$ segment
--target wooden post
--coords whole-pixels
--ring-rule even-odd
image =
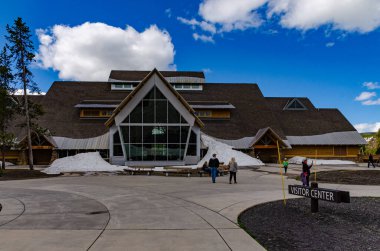
[[[317,182],[317,172],[316,168],[317,156],[317,149],[316,147],[315,158],[314,168],[315,172],[314,170],[315,177],[314,182]]]
[[[318,212],[319,211],[318,206],[318,199],[316,199],[312,197],[311,198],[311,212],[314,213]],[[316,188],[318,188],[318,183],[314,182],[311,182],[311,189]]]
[[[282,184],[283,196],[283,201],[285,207],[286,205],[286,198],[284,184],[284,179],[282,171],[280,151],[279,147],[279,143],[277,139],[277,143],[278,157],[278,161],[280,169],[280,172],[282,180]]]

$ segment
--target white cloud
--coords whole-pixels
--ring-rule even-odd
[[[165,10],[165,12],[169,19],[170,17],[171,19],[172,13],[172,12],[170,8],[169,8]]]
[[[311,29],[316,29],[322,26],[327,26],[329,30],[339,30],[349,32],[354,32],[365,33],[373,31],[380,27],[380,0],[269,0],[203,0],[199,6],[198,14],[207,24],[215,26],[220,33],[259,27],[264,23],[278,22],[283,28],[294,29],[298,29],[304,31]],[[265,18],[258,13],[262,10],[266,11]],[[203,21],[189,20],[199,22],[196,24],[189,24],[193,26]],[[326,47],[329,47],[333,43],[328,43]]]
[[[326,47],[330,48],[334,46],[335,44],[335,42],[328,42],[327,44],[326,42]]]
[[[212,70],[209,68],[205,68],[201,70],[205,73],[212,73]]]
[[[51,68],[59,72],[60,79],[87,80],[106,80],[111,69],[134,70],[151,70],[155,67],[161,70],[176,69],[173,63],[175,52],[169,33],[164,30],[160,30],[157,26],[153,25],[142,32],[138,32],[133,27],[128,26],[124,29],[107,25],[103,23],[87,23],[72,27],[61,25],[56,25],[52,28],[48,30],[38,30],[37,32],[40,43],[37,61],[42,68]]]
[[[363,86],[370,90],[376,89],[380,89],[380,84],[377,82],[367,82],[363,83]]]
[[[193,33],[193,37],[195,40],[199,40],[203,42],[204,42],[208,43],[207,42],[213,43],[216,41],[214,41],[212,36],[209,36],[201,34],[201,35],[197,33]]]
[[[377,123],[362,123],[354,125],[354,126],[358,132],[362,133],[365,132],[377,132],[380,128],[380,122],[375,122]]]
[[[188,19],[181,17],[177,17],[177,21],[178,20],[183,23],[189,25],[193,27],[191,28],[195,29],[195,25],[196,27],[199,23],[200,22],[193,18],[192,19]]]
[[[369,105],[367,106],[372,105],[380,105],[380,98],[376,100],[366,100],[361,103],[364,105]]]
[[[375,92],[362,92],[362,93],[354,99],[357,101],[362,101],[361,104],[364,105],[368,106],[375,105],[380,105],[380,98],[378,99],[372,99],[372,98],[377,96],[377,93]],[[369,90],[380,89],[380,86],[378,82],[364,82],[363,85],[363,87],[365,87]]]
[[[269,18],[276,14],[281,15],[280,23],[283,27],[290,28],[294,28],[302,30],[314,29],[324,25],[332,25],[332,29],[354,32],[366,33],[374,30],[380,26],[380,1],[376,0],[292,0],[269,0],[268,16]]]
[[[216,29],[215,25],[204,21],[202,21],[201,23],[200,21],[200,26],[202,30],[207,31],[213,34],[216,33]]]
[[[371,98],[376,96],[376,93],[374,92],[362,92],[362,93],[354,99],[357,101],[362,101],[367,100]]]
[[[254,27],[258,27],[261,25],[262,21],[256,10],[267,2],[267,0],[233,0],[235,1],[227,0],[204,0],[199,7],[199,15],[206,21],[212,23],[221,25],[221,32],[228,32],[234,30],[243,30]]]
[[[39,92],[41,93],[35,92],[31,92],[28,88],[27,90],[27,95],[46,95],[46,93],[44,92]],[[18,89],[16,90],[15,90],[13,94],[16,95],[24,95],[24,90],[22,89]]]
[[[189,25],[194,29],[198,26],[204,31],[212,33],[210,34],[215,34],[216,32],[216,28],[214,24],[208,22],[202,21],[197,21],[197,20],[193,18],[194,19],[188,19],[181,17],[176,18],[181,22],[185,24]]]

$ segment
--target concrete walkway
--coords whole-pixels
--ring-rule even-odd
[[[214,185],[208,177],[199,178],[148,176],[96,176],[66,177],[32,180],[0,182],[0,202],[3,206],[0,216],[0,250],[154,250],[264,250],[261,246],[238,226],[237,217],[246,208],[269,201],[282,199],[281,179],[279,175],[261,171],[242,170],[238,171],[238,184],[228,184],[228,177],[219,177]],[[351,196],[380,196],[380,186],[319,185],[321,186],[351,191]],[[294,180],[285,180],[285,185],[299,183]]]

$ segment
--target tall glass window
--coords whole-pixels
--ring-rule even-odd
[[[116,156],[123,156],[122,148],[120,139],[119,132],[115,132],[117,133],[114,133],[113,138],[113,155]]]
[[[120,126],[124,146],[125,154],[127,161],[179,161],[183,160],[187,142],[189,137],[189,130],[190,126],[187,122],[161,92],[157,87],[154,87],[143,99],[123,122]]]
[[[192,131],[191,130],[190,137],[187,151],[187,155],[192,156],[196,156],[197,154],[197,135]]]

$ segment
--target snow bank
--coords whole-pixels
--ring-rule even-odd
[[[309,166],[312,162],[316,165],[355,165],[356,163],[351,161],[333,160],[315,159],[309,159],[308,157],[308,162]],[[291,164],[302,164],[302,161],[306,158],[304,157],[296,156],[292,158],[287,161]]]
[[[41,171],[48,174],[58,174],[62,172],[86,172],[109,171],[123,171],[123,169],[131,169],[126,166],[118,166],[112,165],[102,159],[102,158],[98,152],[91,152],[87,153],[83,153],[55,160],[49,167]],[[226,165],[234,156],[239,166],[255,166],[264,165],[261,161],[239,151],[233,150],[232,146],[219,142],[208,136],[202,135],[203,144],[208,147],[208,152],[204,157],[197,165],[189,166],[179,166],[177,167],[190,168],[194,168],[201,167],[205,161],[209,162],[209,160],[215,152],[220,162],[224,162]],[[164,167],[155,167],[153,171],[164,171]]]
[[[86,153],[83,153],[68,157],[62,158],[56,160],[47,168],[41,171],[48,174],[58,174],[62,172],[81,172],[104,171],[121,171],[126,167],[120,166],[115,166],[110,164],[104,160],[102,158],[98,152],[90,152]]]
[[[214,153],[215,153],[220,162],[225,162],[223,163],[228,164],[232,157],[235,157],[236,161],[239,166],[260,166],[265,164],[259,160],[248,155],[242,152],[232,149],[232,146],[227,145],[212,138],[206,135],[202,135],[202,140],[204,145],[208,147],[208,152],[204,157],[198,164],[198,166],[202,166],[207,160],[207,163]]]
[[[5,162],[5,166],[7,167],[8,166],[13,166],[14,164],[9,162]],[[3,162],[0,162],[0,166],[1,164]]]

